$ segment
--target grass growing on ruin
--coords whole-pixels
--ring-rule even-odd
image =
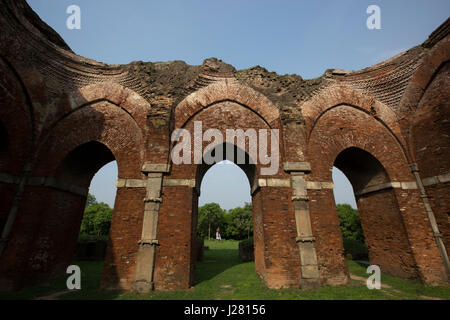
[[[324,287],[314,290],[287,289],[275,290],[265,287],[254,270],[254,263],[241,263],[238,258],[238,242],[225,240],[221,242],[212,241],[205,241],[205,245],[209,247],[205,252],[203,261],[197,263],[196,274],[196,280],[193,288],[184,291],[156,292],[141,296],[128,293],[103,291],[99,290],[102,262],[79,262],[82,272],[82,290],[68,293],[58,296],[57,299],[122,299],[189,300],[239,299],[272,300],[277,299],[288,300],[321,299],[420,299],[425,296],[446,299],[450,299],[450,287],[427,287],[415,281],[409,281],[382,274],[381,282],[391,287],[380,290],[369,290],[366,286],[364,281],[352,281],[352,285],[337,287]],[[65,285],[66,275],[46,284],[27,289],[21,292],[1,297],[12,299],[30,299],[68,290]],[[367,279],[366,268],[353,261],[348,261],[350,273]]]

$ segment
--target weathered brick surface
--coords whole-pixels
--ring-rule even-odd
[[[445,274],[443,267],[442,258],[438,251],[434,237],[421,200],[417,190],[405,190],[395,189],[396,196],[406,231],[407,230],[410,246],[416,262],[419,275],[424,282],[432,284],[441,283],[445,283]]]
[[[450,64],[448,61],[440,68],[427,89],[421,100],[414,118],[411,130],[412,139],[411,143],[415,151],[415,158],[419,168],[421,177],[425,178],[444,174],[449,172],[450,147],[448,143],[450,136],[450,94],[449,90],[450,84]]]
[[[325,285],[342,285],[348,283],[349,279],[348,268],[344,256],[344,252],[343,241],[338,218],[332,190],[312,190],[308,192],[311,218],[311,223],[313,234],[316,238],[316,247],[321,283]]]
[[[260,192],[256,192],[252,197],[252,207],[253,213],[252,217],[253,223],[254,250],[255,264],[255,271],[263,282],[267,284],[266,273],[266,269],[264,257],[265,244],[264,233],[263,220],[262,201],[262,197]]]
[[[7,277],[1,280],[5,282],[13,281],[13,287],[31,283],[33,280],[60,272],[71,261],[77,238],[82,215],[85,202],[84,198],[52,189],[39,187],[27,187],[22,198],[23,204],[20,208],[9,240],[2,259],[1,274]]]
[[[261,210],[262,220],[262,226],[256,228],[263,228],[264,254],[265,282],[270,288],[295,287],[299,285],[299,277],[300,269],[298,248],[296,244],[296,233],[293,204],[290,200],[292,193],[288,188],[262,187],[259,192],[262,204]]]
[[[432,208],[436,216],[436,219],[446,247],[448,253],[450,256],[450,184],[448,181],[447,183],[434,186],[427,187],[426,190],[430,198]]]
[[[254,222],[255,228],[262,231],[256,236],[257,271],[265,282],[271,287],[276,287],[298,285],[298,254],[295,242],[295,224],[293,218],[293,208],[288,196],[289,188],[263,188],[256,192],[254,202],[258,204],[254,210],[256,218]],[[187,288],[192,284],[194,265],[194,244],[197,216],[197,197],[192,188],[184,187],[164,187],[163,192],[163,201],[160,211],[158,226],[158,241],[162,244],[158,247],[155,274],[155,288],[164,289]],[[184,112],[177,113],[184,118],[175,123],[194,133],[194,121],[202,121],[203,132],[213,127],[219,130],[226,139],[226,129],[235,128],[246,129],[269,129],[267,119],[260,116],[255,110],[249,109],[237,103],[230,102],[210,103],[205,102],[206,106],[201,112],[193,110],[183,101],[182,106]],[[180,165],[172,164],[171,174],[166,179],[196,179],[199,186],[208,166],[194,164],[190,165]],[[267,116],[271,116],[271,112],[278,112],[273,107],[260,105],[260,109],[265,111]],[[211,92],[212,96],[217,93],[218,97],[208,96],[210,100],[224,100],[219,96],[225,93]],[[288,177],[285,173],[280,170],[276,175],[270,177]],[[204,151],[210,142],[203,142]],[[249,152],[248,141],[245,146],[245,152]],[[248,97],[244,96],[250,105],[255,104],[250,101]],[[170,241],[170,247],[161,245]],[[190,150],[194,150],[194,142],[192,141]],[[259,174],[260,165],[256,165],[256,169]],[[195,97],[187,101],[197,101]],[[287,240],[280,242],[280,237]],[[276,126],[277,122],[271,121]],[[252,170],[246,165],[247,170]]]
[[[126,289],[130,289],[131,285],[134,280],[134,275],[136,259],[136,255],[139,247],[138,243],[141,235],[145,192],[145,188],[118,188],[115,201],[113,215],[110,232],[110,237],[107,248],[102,277],[102,288]]]
[[[188,289],[193,279],[191,279],[191,263],[193,247],[192,242],[193,203],[194,192],[193,188],[185,187],[163,187],[163,201],[161,205],[158,222],[158,236],[159,246],[157,247],[155,273],[154,278],[156,290],[184,289]]]
[[[387,129],[378,121],[357,108],[344,105],[331,109],[322,115],[313,128],[309,142],[310,146],[308,157],[312,164],[312,171],[309,179],[319,181],[331,181],[331,171],[333,164],[342,170],[349,178],[356,193],[369,186],[384,183],[388,181],[413,181],[414,179],[409,171],[403,151]],[[373,193],[360,197],[357,202],[363,228],[370,251],[369,255],[372,263],[381,265],[382,269],[395,275],[413,278],[419,276],[425,281],[441,281],[445,276],[440,255],[434,242],[426,238],[416,238],[419,229],[432,236],[430,227],[417,190],[396,190],[395,197],[386,191]],[[360,157],[356,151],[349,157],[344,156],[344,160],[335,161],[341,153],[351,147],[366,151],[375,156],[375,161],[365,152]],[[315,210],[319,211],[322,207],[330,207],[322,197],[315,199],[311,196],[311,214],[313,220]],[[318,260],[323,259],[321,255],[330,256],[327,248],[322,249],[318,240]],[[334,257],[329,257],[328,261],[339,261],[340,252]],[[438,262],[423,258],[429,255],[435,255]],[[334,218],[335,224],[333,233],[338,233],[337,219]],[[319,263],[324,268],[335,268],[329,264]],[[410,193],[408,203],[404,203],[406,193]],[[321,222],[319,230],[328,231]],[[423,217],[415,220],[412,217],[418,214]],[[358,126],[364,126],[364,131],[357,131]],[[419,247],[423,249],[428,248],[431,252],[423,252]],[[415,221],[415,226],[409,225],[408,221]],[[313,221],[313,227],[318,224]]]
[[[259,67],[239,70],[215,58],[206,59],[202,66],[190,66],[183,62],[133,62],[127,65],[108,65],[75,55],[59,36],[35,15],[24,1],[3,0],[0,11],[0,226],[6,233],[5,245],[0,257],[0,290],[12,290],[62,272],[71,261],[77,238],[89,184],[94,174],[106,163],[116,160],[122,185],[118,187],[101,287],[130,290],[136,278],[136,265],[143,228],[147,176],[141,171],[144,164],[171,164],[171,170],[163,174],[163,181],[182,181],[185,185],[167,184],[162,189],[155,239],[143,239],[157,242],[153,275],[155,290],[187,289],[194,283],[198,190],[208,165],[186,164],[176,165],[170,160],[171,134],[177,127],[193,132],[194,121],[202,121],[203,131],[215,127],[225,136],[226,129],[279,129],[280,149],[278,173],[263,177],[260,160],[256,165],[241,165],[252,187],[253,218],[255,238],[255,269],[267,287],[299,287],[302,279],[294,206],[291,186],[256,185],[258,179],[275,178],[290,181],[291,173],[283,171],[283,162],[308,162],[312,169],[304,173],[309,186],[307,194],[313,241],[321,285],[348,285],[349,277],[331,184],[333,166],[340,168],[353,185],[371,260],[385,271],[404,278],[418,278],[429,284],[447,284],[443,256],[436,243],[422,198],[428,199],[447,251],[449,247],[449,182],[445,178],[450,171],[448,82],[450,49],[448,20],[423,44],[377,65],[358,71],[327,70],[319,79],[305,80],[296,75],[281,76]],[[418,189],[409,164],[416,164],[425,186],[425,193]],[[11,231],[4,229],[6,220],[16,215]],[[243,151],[251,153],[247,142]]]
[[[415,81],[422,81],[422,87],[426,88],[425,93],[421,96],[417,110],[410,128],[411,146],[414,150],[414,156],[422,179],[427,179],[448,174],[450,165],[450,122],[450,102],[449,85],[450,65],[448,61],[450,54],[441,44],[438,48],[434,48],[428,59],[429,72],[425,73],[426,69],[417,75]],[[437,185],[426,186],[425,190],[430,198],[430,203],[434,212],[448,254],[450,247],[450,207],[449,184],[448,179]],[[442,177],[433,180],[442,180]]]
[[[383,190],[358,197],[357,202],[365,239],[368,246],[370,263],[375,265],[379,265],[382,271],[397,276],[404,278],[419,278],[415,259],[410,247],[410,243],[401,217],[398,213],[399,209],[395,195],[392,189],[388,190]]]

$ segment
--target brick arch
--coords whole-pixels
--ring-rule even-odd
[[[145,128],[146,116],[151,109],[150,105],[144,98],[134,91],[114,82],[101,82],[103,83],[91,84],[71,93],[69,98],[71,111],[98,101],[107,101],[124,109],[136,122],[141,129]]]
[[[411,120],[408,137],[409,141],[409,145],[414,162],[418,163],[425,178],[428,177],[444,174],[450,169],[448,166],[448,160],[450,153],[450,146],[448,142],[448,136],[450,133],[450,129],[447,122],[450,112],[450,95],[448,91],[450,70],[450,61],[446,61],[436,71],[422,96]]]
[[[356,147],[350,147],[341,151],[337,156],[333,164],[333,166],[337,168],[344,173],[352,185],[355,191],[361,190],[365,188],[369,185],[373,185],[385,183],[390,181],[389,175],[380,161],[369,152],[363,149]]]
[[[450,117],[450,94],[448,90],[450,83],[449,79],[450,71],[450,63],[448,60],[437,70],[422,97],[412,119],[409,133],[410,145],[412,156],[419,170],[419,174],[424,184],[424,191],[429,199],[430,205],[436,220],[437,226],[442,236],[442,240],[447,252],[447,256],[450,255],[450,225],[449,221],[450,205],[450,185],[449,181],[450,171],[450,144],[449,140],[450,132],[450,127],[448,121]],[[438,184],[427,185],[430,180],[438,181]]]
[[[48,274],[63,271],[71,261],[79,231],[89,185],[95,173],[104,165],[115,160],[117,164],[119,177],[142,179],[141,167],[144,155],[142,131],[129,113],[110,102],[98,101],[79,107],[55,126],[39,150],[36,166],[32,173],[34,184],[27,187],[24,198],[26,204],[21,207],[20,217],[26,218],[31,227],[28,238],[23,240],[20,233],[15,234],[17,240],[11,240],[12,251],[16,242],[24,241],[29,244],[22,250],[27,251],[23,254],[26,258],[19,267],[25,270],[30,270],[30,277],[33,277],[33,272]],[[118,233],[124,226],[121,214],[133,214],[129,211],[121,212],[133,197],[143,198],[139,190],[122,190],[118,189],[116,193],[111,233]],[[110,241],[107,248],[108,255],[105,261],[109,262],[124,253],[120,249],[131,252],[137,248],[137,240],[119,248],[116,243]],[[47,253],[45,261],[39,259],[43,247]],[[138,219],[132,222],[137,229],[141,226]],[[116,270],[110,268],[109,273],[115,276]],[[19,219],[16,224],[24,225]],[[142,201],[137,201],[139,206]]]
[[[332,182],[332,169],[335,165],[345,174],[352,184],[366,239],[369,246],[369,257],[372,264],[378,264],[387,272],[400,277],[411,278],[419,277],[416,268],[415,254],[411,248],[409,235],[404,224],[405,213],[399,210],[405,205],[399,193],[415,191],[403,189],[403,182],[410,182],[414,180],[402,149],[386,128],[367,113],[352,106],[341,105],[330,109],[318,120],[312,132],[307,149],[307,157],[311,162],[311,173],[309,179],[315,181]],[[317,240],[317,254],[320,265],[321,278],[328,280],[340,276],[338,266],[345,270],[346,264],[343,255],[343,243],[332,188],[316,190],[307,190],[311,205],[310,209],[314,235]],[[384,252],[385,246],[393,249]],[[420,206],[420,201],[414,205]],[[333,249],[328,248],[332,243]],[[410,214],[409,207],[406,214]]]
[[[208,150],[204,150],[203,154],[203,158],[206,156],[211,156],[217,149],[222,148],[223,160],[227,160],[232,162],[235,164],[243,171],[247,178],[251,189],[252,189],[257,179],[258,175],[256,165],[251,157],[247,151],[243,150],[234,144],[232,145],[227,142],[223,142],[222,144],[216,145]],[[202,183],[204,177],[208,170],[217,163],[208,164],[204,162],[201,164],[197,165],[196,173],[195,178],[195,188],[197,189],[197,193],[200,194],[200,187]],[[241,164],[237,163],[238,152],[242,152],[245,159],[245,163]],[[234,158],[227,156],[226,148],[231,146],[235,149],[233,153]]]
[[[256,161],[256,165],[245,165],[243,169],[250,181],[252,198],[254,227],[255,233],[255,271],[269,287],[296,285],[298,281],[298,257],[295,242],[295,228],[293,223],[294,217],[286,212],[292,212],[288,175],[281,169],[283,146],[282,140],[280,137],[278,172],[272,176],[260,174],[259,168],[268,166],[253,157],[247,142],[241,149]],[[202,164],[176,164],[172,161],[170,171],[163,183],[162,200],[158,218],[157,237],[160,245],[156,253],[154,275],[155,290],[164,290],[178,288],[188,288],[192,284],[195,261],[193,257],[198,203],[198,194],[196,190],[200,183],[202,175],[209,167]],[[186,130],[191,136],[195,129],[195,121],[201,121],[203,133],[208,129],[218,129],[225,139],[227,129],[256,129],[279,128],[278,114],[261,116],[262,111],[255,112],[253,105],[247,106],[242,99],[222,92],[201,103],[196,100],[196,96],[190,96],[176,108],[176,129]],[[211,141],[203,141],[203,157],[209,149]],[[225,82],[218,87],[211,85],[208,89],[214,94],[214,88],[224,88]],[[190,151],[192,155],[194,140],[190,139]],[[266,244],[268,238],[277,243]],[[285,271],[280,275],[280,264]],[[176,251],[177,255],[172,254]]]
[[[193,137],[194,129],[194,120],[202,122],[202,129],[204,133],[208,129],[218,129],[225,140],[227,129],[255,130],[258,135],[258,129],[267,129],[267,138],[269,142],[273,137],[278,137],[279,141],[279,151],[278,163],[281,164],[285,156],[285,152],[284,147],[282,133],[278,119],[273,119],[272,123],[272,127],[268,124],[266,120],[258,114],[252,109],[234,101],[227,100],[223,101],[217,101],[198,111],[192,114],[191,118],[184,122],[183,128],[176,128],[182,131],[186,130],[190,132],[190,136]],[[171,153],[180,141],[177,136],[177,131],[173,131],[170,146]],[[262,165],[258,159],[259,153],[254,161],[258,162],[258,172],[263,167],[267,165]],[[189,173],[191,179],[195,177],[195,172],[186,170],[184,174]],[[203,149],[205,151],[210,142],[202,141]],[[194,138],[191,138],[191,152],[193,155],[194,145]],[[173,170],[180,166],[172,166],[172,173],[179,174],[179,170]],[[245,152],[249,153],[249,146],[246,142]],[[225,112],[229,112],[227,117],[222,116]],[[270,129],[279,129],[278,133]],[[282,172],[281,165],[278,174]],[[259,148],[256,149],[258,154]]]
[[[378,159],[385,168],[391,178],[395,180],[407,178],[411,180],[413,179],[408,167],[408,162],[402,147],[398,141],[386,127],[365,111],[360,108],[351,105],[341,104],[329,108],[318,118],[309,136],[307,148],[307,158],[312,159],[316,159],[314,153],[320,151],[321,155],[318,161],[312,161],[313,170],[312,174],[315,175],[314,168],[317,165],[317,170],[322,173],[320,179],[327,179],[324,174],[329,175],[329,170],[334,162],[338,154],[344,150],[351,147],[359,148],[368,152]],[[319,165],[325,161],[327,162],[326,168]],[[395,162],[398,166],[392,167]],[[326,127],[326,131],[322,128]]]
[[[262,278],[265,279],[265,273],[264,248],[265,244],[263,235],[265,227],[263,224],[264,209],[261,207],[259,197],[259,191],[255,192],[258,182],[258,172],[256,164],[250,163],[251,156],[244,150],[235,145],[230,145],[235,148],[234,157],[228,157],[224,149],[223,152],[223,159],[233,162],[242,172],[246,176],[248,183],[248,193],[251,197],[252,209],[253,239],[255,263],[254,271]],[[195,228],[197,231],[197,225],[199,214],[199,208],[198,203],[200,195],[200,191],[204,176],[217,163],[210,164],[203,163],[196,166],[195,185],[196,195],[192,208],[192,212],[195,222]],[[237,160],[237,151],[244,153],[245,159],[245,164],[239,164]],[[212,149],[223,148],[230,144],[225,142],[220,145],[218,145],[204,153],[204,156],[211,153]]]
[[[316,126],[325,114],[336,108],[343,106],[353,108],[356,112],[360,112],[364,113],[385,128],[387,133],[393,138],[401,149],[405,158],[407,158],[406,149],[406,142],[403,137],[400,127],[398,124],[399,119],[395,113],[388,107],[374,98],[366,95],[358,91],[343,85],[334,85],[324,89],[318,94],[301,106],[302,108],[302,113],[306,123],[306,140],[308,145],[311,137]]]
[[[437,44],[424,56],[420,65],[414,73],[410,80],[408,85],[403,95],[399,105],[400,114],[406,114],[416,110],[419,106],[419,104],[427,88],[439,70],[439,69],[445,62],[450,60],[450,46],[448,40],[443,40]]]
[[[379,266],[384,272],[404,278],[418,278],[417,268],[415,260],[411,250],[409,241],[395,193],[393,189],[381,189],[384,185],[389,184],[391,179],[384,165],[375,157],[371,153],[359,148],[351,147],[340,152],[334,161],[333,165],[340,169],[349,180],[353,187],[365,240],[369,250],[370,263]]]
[[[450,47],[449,42],[444,40],[433,47],[423,59],[421,64],[412,77],[400,103],[399,110],[403,111],[405,114],[412,113],[411,121],[409,121],[407,128],[405,128],[408,141],[409,153],[411,154],[412,162],[416,162],[416,153],[414,139],[414,128],[421,119],[421,107],[427,107],[421,103],[431,85],[442,69],[450,60]]]
[[[63,119],[54,127],[45,141],[39,150],[38,159],[43,158],[51,160],[44,163],[38,160],[35,174],[40,175],[52,174],[56,169],[67,154],[79,146],[89,142],[94,141],[104,144],[112,153],[117,162],[120,177],[135,178],[141,178],[140,165],[143,160],[143,153],[142,149],[143,139],[143,134],[141,129],[138,124],[130,114],[110,102],[103,101],[99,101],[82,106]]]
[[[40,188],[35,188],[34,193],[44,199],[39,200],[31,198],[33,202],[45,201],[46,205],[37,206],[33,212],[22,212],[28,215],[32,214],[34,219],[38,220],[33,240],[30,244],[32,251],[25,267],[39,272],[48,273],[63,272],[72,261],[75,253],[86,202],[86,198],[92,178],[100,168],[112,161],[116,160],[110,149],[105,144],[95,141],[89,141],[77,146],[65,154],[54,171],[52,177],[45,177],[45,184]],[[120,197],[116,191],[116,199]],[[42,259],[44,252],[46,256]]]
[[[213,108],[218,107],[225,103],[230,103],[242,108],[240,112],[250,112],[255,115],[254,119],[263,122],[264,126],[259,125],[254,128],[279,129],[279,133],[280,148],[279,152],[280,156],[280,164],[285,157],[285,152],[282,141],[283,141],[279,109],[266,97],[262,94],[247,86],[240,84],[236,80],[225,79],[215,82],[206,87],[200,89],[188,96],[177,105],[173,111],[174,121],[174,129],[185,128],[203,112],[207,112]],[[236,127],[236,124],[230,124],[230,127],[243,128],[247,128],[247,123],[241,121],[240,126]],[[176,141],[171,141],[170,147],[171,151],[177,143]],[[221,115],[217,115],[217,123],[222,122]],[[211,128],[215,126],[208,126]]]
[[[174,123],[176,128],[183,128],[198,112],[219,102],[230,101],[234,102],[251,110],[264,120],[270,128],[279,126],[277,123],[280,117],[278,108],[266,97],[262,94],[247,86],[240,84],[235,80],[223,79],[198,90],[188,96],[175,107],[174,114],[175,119]]]

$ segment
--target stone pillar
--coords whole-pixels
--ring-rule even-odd
[[[152,290],[154,286],[153,277],[155,262],[155,254],[158,241],[156,238],[159,209],[162,201],[161,196],[161,192],[163,180],[163,174],[170,172],[170,165],[166,164],[159,164],[145,163],[141,171],[147,176],[146,187],[146,196],[144,200],[145,204],[142,231],[141,239],[139,242],[139,248],[137,256],[135,278],[131,289],[140,293],[147,293]]]
[[[291,174],[292,200],[294,204],[295,216],[297,235],[296,241],[299,249],[300,259],[300,269],[301,273],[300,280],[300,287],[305,289],[312,288],[316,288],[320,286],[320,280],[315,245],[315,239],[312,233],[307,192],[307,184],[305,180],[305,174],[311,171],[309,162],[285,162],[283,165],[283,169]]]

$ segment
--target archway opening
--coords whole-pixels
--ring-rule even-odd
[[[247,154],[235,146],[231,146],[234,151],[234,157],[226,154],[227,143],[212,149],[210,153],[213,157],[219,148],[223,148],[223,160],[209,165],[204,162],[197,167],[196,189],[199,196],[198,203],[194,205],[194,210],[197,220],[195,224],[197,228],[195,233],[200,240],[199,248],[203,243],[203,249],[198,257],[193,285],[195,285],[218,275],[227,275],[227,269],[255,269],[254,262],[254,251],[258,250],[258,240],[254,239],[253,232],[255,222],[253,218],[255,209],[252,205],[251,189],[256,178],[256,167]],[[238,152],[243,152],[245,159],[244,163],[238,162]],[[233,287],[232,283],[226,285]],[[234,281],[240,281],[234,277]],[[232,275],[236,276],[235,270]]]
[[[55,213],[50,215],[45,223],[44,230],[41,230],[38,242],[44,239],[53,245],[48,250],[51,262],[48,272],[58,274],[65,272],[67,267],[74,264],[80,266],[81,270],[90,270],[89,285],[100,286],[100,281],[108,238],[113,209],[110,205],[115,196],[115,186],[113,182],[117,177],[117,169],[110,165],[115,163],[115,158],[111,151],[103,144],[95,141],[91,141],[77,147],[68,153],[57,168],[53,184],[52,199],[48,209]],[[100,173],[95,180],[100,179],[105,180],[94,188],[90,188],[95,174]],[[110,194],[106,197],[98,189],[109,189]],[[112,183],[112,186],[105,186],[105,183]],[[102,168],[107,169],[102,174]],[[104,177],[106,174],[114,177]],[[97,200],[95,194],[100,195]]]
[[[369,153],[361,149],[354,147],[346,149],[339,154],[335,160],[334,166],[343,172],[349,180],[353,188],[356,192],[360,191],[370,186],[382,184],[389,181],[389,178],[385,170],[379,161]]]
[[[74,264],[84,263],[86,261],[91,261],[90,265],[95,269],[96,275],[100,278],[106,253],[108,243],[116,192],[115,180],[117,180],[118,170],[116,161],[111,161],[100,168],[91,180],[78,238],[77,245],[73,258]]]
[[[336,167],[333,167],[332,175],[334,184],[334,197],[343,240],[344,252],[347,262],[350,260],[363,265],[368,264],[369,259],[367,246],[361,224],[360,218],[352,185],[344,173]]]
[[[359,148],[352,147],[342,151],[336,158],[334,166],[342,172],[351,184],[356,202],[358,215],[350,208],[342,208],[342,210],[348,209],[346,213],[342,214],[340,221],[345,243],[345,237],[354,238],[354,248],[349,248],[353,242],[347,240],[347,250],[354,250],[353,259],[365,261],[363,242],[363,238],[365,241],[369,263],[380,267],[382,272],[405,278],[417,278],[417,272],[406,232],[392,185],[388,173],[378,159],[368,152]],[[358,229],[358,217],[360,221],[361,229]],[[344,233],[348,231],[350,223],[350,235]],[[353,220],[353,224],[343,220]],[[347,223],[347,230],[342,227]]]
[[[115,160],[114,156],[110,150],[103,144],[95,141],[92,141],[77,147],[68,154],[57,169],[57,178],[63,180],[67,183],[73,184],[82,187],[86,187],[90,185],[91,180],[97,171],[106,164]]]

